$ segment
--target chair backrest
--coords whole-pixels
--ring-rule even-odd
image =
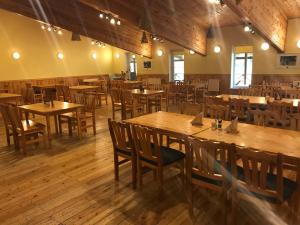
[[[69,101],[71,99],[71,95],[69,86],[68,85],[64,85],[63,87],[63,91],[64,101]]]
[[[270,111],[274,113],[277,113],[280,118],[285,118],[287,115],[288,114],[293,112],[293,103],[279,102],[275,102],[277,101],[268,104],[268,111]]]
[[[196,104],[184,102],[183,104],[182,102],[180,109],[181,107],[181,114],[192,115],[196,115],[202,112],[203,112],[203,104]]]
[[[236,149],[232,163],[232,173],[235,179],[233,181],[233,185],[235,188],[239,188],[240,192],[249,195],[250,192],[258,194],[268,198],[274,198],[279,201],[282,201],[283,185],[283,170],[282,155],[280,154],[270,153],[248,148],[236,147]],[[275,168],[276,174],[276,187],[271,187],[267,185],[268,176]],[[243,172],[241,173],[238,169],[238,164],[242,166]]]
[[[88,112],[95,113],[96,105],[96,96],[94,95],[86,95],[85,98],[85,111]]]
[[[21,118],[20,117],[19,111],[17,107],[10,105],[8,107],[8,111],[9,119],[13,127],[14,131],[16,131],[18,133],[23,133],[24,131],[24,129]]]
[[[137,126],[133,126],[133,137],[135,145],[136,153],[138,157],[143,159],[149,162],[160,164],[162,163],[161,160],[160,152],[161,146],[161,142],[159,133],[154,129],[146,128],[148,127]]]
[[[235,146],[213,141],[190,138],[186,140],[186,161],[186,169],[188,178],[191,179],[192,175],[193,174],[210,179],[218,181],[224,181],[221,186],[225,187],[228,182],[227,182],[229,174],[228,166],[232,160],[231,158],[235,148]]]
[[[245,114],[249,106],[249,99],[238,99],[232,98],[234,99],[230,99],[230,104],[231,110],[234,110],[236,116],[241,117],[245,116]]]
[[[119,89],[113,88],[113,90],[112,88],[110,92],[112,103],[112,104],[117,103],[121,103],[121,90]]]
[[[121,122],[117,122],[113,120],[109,119],[108,118],[108,123],[111,137],[113,145],[115,150],[119,150],[127,152],[130,152],[132,155],[134,152],[134,145],[130,127],[130,125],[126,123]]]

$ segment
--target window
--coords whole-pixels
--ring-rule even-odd
[[[231,84],[231,88],[247,87],[251,84],[252,80],[252,76],[253,56],[252,47],[250,46],[243,46],[239,47],[235,47],[232,58],[232,63]]]
[[[137,65],[136,60],[135,58],[131,58],[130,61],[129,65],[130,75],[130,80],[136,80],[137,72]]]
[[[182,53],[178,54],[173,54],[172,57],[172,80],[177,81],[183,81],[184,79],[184,54]]]

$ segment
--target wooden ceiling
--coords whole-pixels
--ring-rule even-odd
[[[149,57],[151,57],[152,51],[152,44],[150,39],[148,44],[141,44],[141,37],[143,31],[155,34],[167,40],[177,44],[187,49],[191,49],[200,54],[206,55],[207,31],[212,27],[217,27],[237,25],[247,22],[251,23],[261,35],[271,42],[279,51],[284,51],[287,28],[287,19],[300,17],[300,0],[224,0],[225,6],[210,4],[208,0],[0,0],[0,7],[35,19],[50,23],[57,26],[129,51]],[[108,11],[118,16],[122,22],[122,26],[113,26],[98,17],[100,11]]]

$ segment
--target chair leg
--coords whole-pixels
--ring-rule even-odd
[[[143,173],[142,169],[143,170],[140,160],[138,158],[137,163],[137,171],[138,181],[138,185],[139,189],[142,189],[143,181]]]
[[[115,108],[114,105],[112,105],[112,116],[114,121],[115,120]],[[112,103],[113,104],[113,103]]]
[[[133,189],[136,189],[137,179],[137,166],[136,157],[134,157],[136,156],[132,157],[131,161],[132,165],[132,179]]]
[[[68,118],[68,127],[69,135],[71,138],[72,134],[72,120]]]
[[[8,129],[6,129],[6,136],[7,140],[7,144],[9,147],[11,143],[10,142],[10,134]]]
[[[23,136],[21,138],[21,152],[24,154],[26,154],[26,138],[27,137]]]
[[[62,121],[60,116],[58,116],[58,121],[59,129],[59,133],[62,134]]]
[[[93,134],[96,135],[96,119],[94,114],[92,118],[93,122],[92,120],[93,124]]]
[[[118,181],[119,179],[119,165],[118,156],[114,151],[114,166],[115,180]]]
[[[161,190],[163,187],[164,178],[163,173],[163,168],[162,167],[158,167],[157,172],[158,174],[159,186]]]

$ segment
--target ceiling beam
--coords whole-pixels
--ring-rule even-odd
[[[126,20],[131,24],[139,28],[185,48],[193,50],[199,54],[206,55],[207,41],[207,35],[208,27],[203,26],[187,16],[183,16],[179,8],[180,8],[178,4],[182,4],[183,2],[154,0],[129,0],[125,1],[121,0],[105,0],[101,1],[97,0],[81,0],[79,1],[100,11],[103,10],[109,11],[117,15]]]
[[[243,20],[245,22],[251,23],[254,28],[280,52],[284,52],[287,33],[287,27],[288,23],[286,15],[282,11],[278,6],[275,1],[265,0],[259,0],[255,1],[251,0],[224,0],[228,7],[238,14]]]
[[[148,57],[152,57],[152,44],[150,40],[148,44],[141,44],[142,31],[137,28],[124,21],[121,26],[114,26],[108,23],[99,19],[97,10],[81,3],[79,1],[61,0],[46,1],[42,0],[38,1],[39,0],[0,0],[0,8],[14,12],[37,20],[42,21],[85,36],[134,53]]]

